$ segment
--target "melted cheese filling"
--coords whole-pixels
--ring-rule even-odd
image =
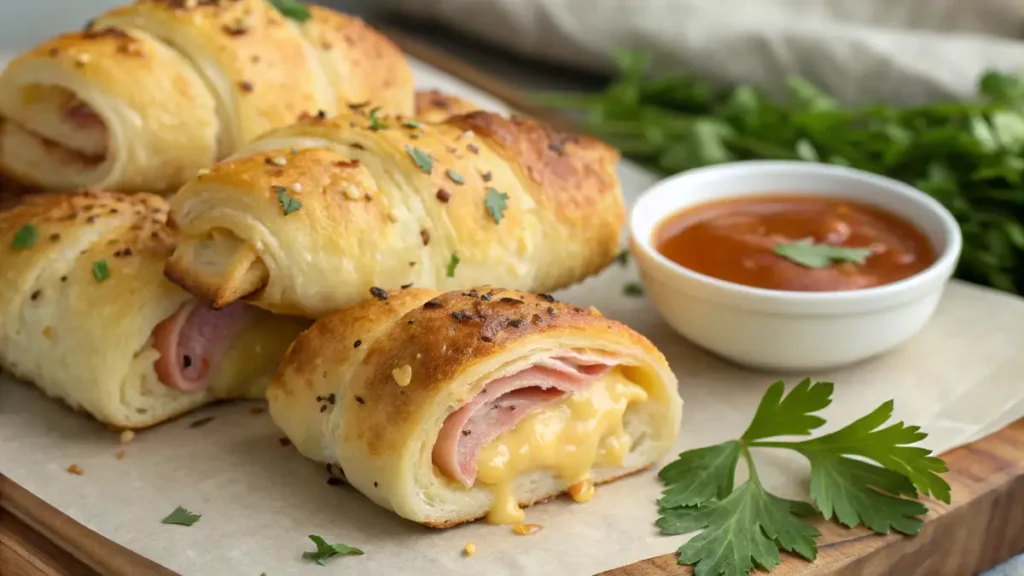
[[[288,347],[301,331],[307,327],[310,322],[297,318],[259,313],[236,337],[216,366],[211,386],[216,395],[232,397],[242,396],[262,398],[262,387],[276,368]]]
[[[488,486],[495,497],[486,521],[498,524],[518,523],[524,516],[514,492],[515,478],[525,472],[541,469],[553,469],[561,480],[571,485],[587,480],[593,466],[622,466],[632,446],[632,438],[624,431],[623,417],[629,403],[646,401],[648,396],[644,389],[631,381],[616,369],[587,388],[573,393],[528,415],[513,428],[482,448],[477,458],[478,472],[475,484]]]

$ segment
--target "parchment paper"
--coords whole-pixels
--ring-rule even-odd
[[[593,501],[582,506],[564,498],[527,510],[527,520],[545,527],[529,537],[514,535],[509,528],[478,523],[445,531],[424,529],[372,504],[349,486],[328,486],[326,471],[278,442],[281,436],[265,413],[252,414],[253,403],[221,404],[138,434],[122,461],[114,457],[121,447],[116,433],[47,399],[30,386],[0,376],[0,471],[91,529],[182,574],[234,575],[328,574],[415,575],[590,574],[675,550],[686,538],[659,536],[654,525],[659,484],[653,470],[599,488]],[[647,335],[667,355],[679,379],[685,404],[679,450],[726,440],[742,432],[767,384],[784,375],[792,383],[804,376],[836,381],[836,403],[827,410],[830,429],[844,424],[893,397],[898,417],[922,426],[931,434],[926,446],[941,451],[971,440],[994,424],[1024,416],[1024,355],[1024,300],[957,282],[950,285],[934,320],[911,342],[888,355],[834,373],[789,375],[746,372],[706,354],[673,333],[644,298],[623,296],[623,284],[637,279],[634,268],[615,264],[602,274],[556,296],[591,306]],[[806,496],[806,472],[801,461],[764,452],[759,468],[769,487],[792,497]],[[301,552],[312,549],[309,533],[364,549],[365,556],[337,558],[325,568],[302,561]],[[501,105],[437,71],[415,62],[420,87],[440,87],[500,110]],[[654,178],[627,162],[620,167],[626,195],[631,202]],[[180,504],[204,516],[191,528],[160,524],[160,520]],[[477,554],[469,559],[461,554],[465,543],[476,542]],[[209,415],[216,418],[204,426],[190,429],[189,424]],[[85,475],[75,476],[65,470],[71,463],[81,466]]]

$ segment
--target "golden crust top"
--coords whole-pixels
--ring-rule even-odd
[[[415,100],[416,117],[420,120],[432,123],[438,123],[443,122],[456,115],[465,114],[479,110],[478,106],[473,103],[458,97],[436,90],[416,91]]]

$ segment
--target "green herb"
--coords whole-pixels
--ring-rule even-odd
[[[779,549],[794,552],[811,561],[816,557],[816,529],[799,516],[821,515],[847,526],[863,524],[875,532],[919,534],[927,508],[915,499],[919,494],[950,503],[950,487],[938,474],[947,470],[943,461],[924,448],[909,446],[927,437],[915,426],[906,426],[901,422],[882,428],[892,415],[893,403],[888,401],[864,417],[835,432],[805,441],[771,441],[766,439],[783,436],[808,436],[826,421],[816,414],[832,402],[833,384],[803,380],[786,395],[784,382],[774,382],[764,395],[746,432],[737,440],[684,452],[661,470],[660,477],[667,487],[659,501],[660,518],[656,521],[663,534],[680,534],[701,531],[678,550],[680,564],[693,564],[698,575],[746,576],[755,567],[768,571],[780,563]],[[750,448],[792,449],[810,460],[810,497],[814,505],[782,499],[769,493],[761,483]],[[748,466],[749,480],[734,489],[734,472],[741,456]]]
[[[664,173],[674,173],[709,164],[750,159],[784,159],[831,163],[883,174],[919,188],[949,209],[961,226],[964,242],[956,277],[1016,293],[1024,293],[1024,79],[989,71],[979,79],[979,97],[970,101],[944,102],[908,107],[885,105],[845,106],[803,79],[789,79],[786,98],[775,99],[747,85],[720,91],[707,82],[685,73],[646,79],[647,57],[634,53],[619,54],[620,74],[601,94],[538,94],[540,104],[583,111],[585,128],[621,149],[624,154]]]
[[[412,128],[417,128],[421,127],[421,123],[417,121],[413,120],[408,120],[401,124],[405,127]]]
[[[333,544],[328,544],[322,537],[315,535],[309,535],[310,540],[312,540],[316,546],[316,551],[308,551],[301,554],[304,559],[311,560],[322,566],[330,558],[341,555],[364,555],[362,550],[339,543]]]
[[[446,173],[449,179],[458,184],[464,184],[464,179],[459,173],[452,169],[447,169]]]
[[[429,154],[418,148],[412,146],[406,145],[405,150],[415,163],[424,173],[431,174],[433,166],[433,159]]]
[[[487,211],[496,224],[500,223],[504,216],[504,213],[507,208],[508,195],[498,191],[494,187],[489,187],[485,199],[485,206]]]
[[[775,244],[774,253],[806,268],[818,269],[828,267],[833,261],[851,262],[857,264],[864,264],[866,260],[872,253],[871,248],[853,248],[824,244],[816,244],[810,237],[792,243],[784,244]]]
[[[36,243],[38,239],[38,230],[34,224],[24,224],[18,231],[13,238],[12,247],[14,249],[27,249],[33,247]]]
[[[295,0],[269,0],[272,5],[283,15],[288,18],[300,22],[304,22],[310,19],[311,15],[307,7]]]
[[[636,282],[630,282],[625,285],[623,289],[624,294],[630,296],[642,296],[644,292],[642,285]]]
[[[455,253],[452,253],[450,260],[447,266],[447,277],[452,278],[455,276],[455,271],[460,262],[460,260]]]
[[[628,264],[630,254],[628,248],[621,250],[615,257],[616,260],[620,265],[625,266]]]
[[[378,108],[374,108],[369,112],[368,117],[370,121],[370,125],[369,128],[374,131],[377,131],[388,128],[386,127],[388,126],[381,122],[381,121],[377,114],[380,109],[378,106]]]
[[[179,506],[166,517],[162,521],[162,523],[186,526],[191,526],[201,519],[201,515],[191,512],[180,506]]]
[[[110,277],[110,273],[107,261],[105,259],[101,259],[92,263],[91,267],[93,276],[96,281],[101,282],[106,280]]]
[[[301,202],[288,194],[286,188],[282,186],[272,186],[272,189],[277,192],[277,198],[282,207],[284,216],[287,216],[294,212],[298,211],[302,206]]]

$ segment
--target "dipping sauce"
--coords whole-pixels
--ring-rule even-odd
[[[928,238],[910,222],[876,207],[835,197],[770,195],[735,198],[691,207],[666,218],[655,231],[654,244],[661,254],[688,269],[723,280],[759,288],[792,291],[838,291],[862,289],[896,282],[922,271],[935,261],[936,253]]]

